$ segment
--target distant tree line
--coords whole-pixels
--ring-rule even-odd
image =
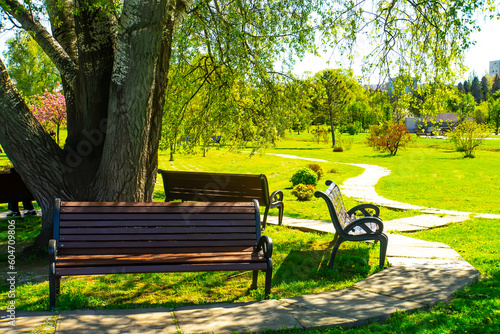
[[[500,89],[500,78],[497,74],[493,77],[489,76],[483,76],[480,81],[477,76],[473,76],[472,80],[465,80],[463,83],[461,82],[458,83],[457,88],[461,93],[468,94],[470,93],[474,98],[476,104],[480,104],[481,102],[486,101]]]

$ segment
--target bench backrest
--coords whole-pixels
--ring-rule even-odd
[[[262,174],[258,175],[236,174],[213,173],[197,172],[173,171],[159,170],[158,172],[162,175],[165,191],[166,201],[178,200],[189,201],[216,202],[252,201],[253,199],[257,199],[261,205],[269,206],[269,195],[268,182],[266,176]]]
[[[54,239],[58,240],[58,255],[124,254],[156,254],[189,253],[252,252],[260,237],[260,217],[258,202],[216,203],[163,203],[89,202],[63,202],[56,200],[54,227]]]
[[[351,219],[347,212],[345,208],[340,190],[338,186],[332,181],[326,181],[326,184],[329,186],[325,192],[318,191],[314,192],[316,197],[322,197],[326,201],[331,217],[333,223],[338,232],[340,227],[342,232],[351,221]]]
[[[6,171],[0,171],[0,203],[14,202],[31,201],[35,200],[33,196],[24,183],[20,176],[16,172]]]

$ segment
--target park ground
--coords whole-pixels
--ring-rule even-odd
[[[394,157],[376,152],[364,144],[366,134],[344,135],[340,139],[345,152],[332,152],[331,143],[319,143],[307,132],[299,135],[291,134],[275,146],[250,153],[253,149],[229,150],[223,146],[213,145],[205,156],[183,154],[181,146],[173,161],[168,161],[169,152],[160,152],[160,169],[211,171],[234,173],[267,174],[271,190],[280,189],[285,192],[285,216],[312,219],[329,219],[326,207],[318,198],[304,203],[297,201],[291,193],[290,175],[299,168],[306,166],[309,162],[299,159],[286,159],[266,153],[285,154],[330,161],[320,164],[327,173],[316,189],[325,190],[323,180],[330,179],[340,184],[345,180],[361,173],[362,169],[345,163],[370,164],[388,168],[392,172],[377,183],[375,191],[383,197],[422,206],[479,213],[500,214],[500,137],[494,136],[480,147],[474,159],[464,159],[447,139],[418,138],[405,150],[401,151]],[[452,302],[437,305],[428,312],[404,313],[398,314],[382,324],[374,324],[353,329],[353,333],[375,332],[413,333],[500,332],[500,272],[498,268],[500,232],[500,220],[477,218],[472,215],[469,220],[444,227],[411,234],[414,238],[447,243],[482,273],[483,280],[457,293]],[[248,292],[248,277],[206,274],[164,275],[160,274],[101,276],[66,279],[60,301],[62,309],[162,307],[196,304],[258,300],[263,298],[262,291]],[[275,299],[348,287],[377,271],[377,246],[348,244],[341,246],[337,267],[343,270],[331,271],[325,268],[331,245],[331,236],[297,231],[284,227],[270,227],[265,232],[271,235],[276,245],[275,268],[272,293]],[[20,310],[47,310],[48,298],[48,283],[35,278],[18,287]],[[40,220],[28,218],[19,223],[18,236],[19,245],[27,244],[36,234]],[[416,211],[401,211],[382,208],[381,219],[388,220],[416,215]],[[6,221],[1,221],[2,256],[6,259]],[[163,188],[159,177],[155,191],[155,201],[163,201]],[[28,259],[23,265],[27,267],[44,266],[41,259]],[[302,263],[298,271],[287,267],[289,262]],[[3,285],[0,303],[4,307],[7,289]],[[351,207],[358,203],[352,199],[345,197],[346,207]],[[5,155],[0,155],[0,166],[7,163]],[[336,332],[337,328],[318,332]],[[5,204],[0,209],[6,210]]]

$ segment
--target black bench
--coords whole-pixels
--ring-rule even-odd
[[[384,268],[388,242],[388,238],[383,232],[383,223],[379,216],[380,210],[376,205],[370,204],[362,204],[354,207],[346,211],[340,191],[339,187],[332,181],[326,181],[326,185],[329,186],[325,192],[315,191],[315,197],[321,197],[326,201],[336,233],[334,237],[334,246],[329,264],[329,268],[333,268],[335,257],[341,243],[345,241],[357,241],[376,240],[380,241],[380,259],[379,264],[380,268]],[[363,214],[363,217],[355,217],[359,213]],[[371,215],[369,211],[374,211]]]
[[[253,271],[252,289],[257,289],[258,270],[266,272],[265,285],[266,299],[270,294],[272,274],[272,239],[260,233],[260,215],[258,202],[170,203],[83,202],[62,202],[57,198],[54,219],[54,238],[49,243],[49,273],[50,307],[54,307],[60,290],[60,277],[69,276],[127,273],[148,273],[226,271]]]
[[[10,171],[0,171],[0,203],[21,202],[34,201],[34,198],[31,192],[30,192],[21,178],[15,171],[16,170],[11,169]]]
[[[277,189],[269,196],[269,188],[267,179],[265,175],[235,174],[198,172],[175,171],[159,170],[158,172],[162,175],[165,193],[165,201],[167,202],[176,200],[212,202],[223,201],[225,202],[258,200],[260,205],[265,206],[263,221],[263,228],[265,228],[269,209],[274,208],[278,208],[279,212],[278,224],[282,226],[284,204],[283,206],[283,192]]]

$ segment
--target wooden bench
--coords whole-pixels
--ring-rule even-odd
[[[213,271],[253,271],[252,289],[257,289],[258,270],[266,272],[265,285],[266,298],[270,294],[272,271],[272,239],[266,236],[261,236],[259,202],[167,203],[86,202],[62,202],[57,198],[54,217],[54,237],[49,243],[49,273],[50,307],[54,307],[60,290],[60,277],[67,276],[133,273],[200,272]]]
[[[34,198],[19,175],[12,169],[9,171],[0,171],[0,203],[21,202],[34,201]]]
[[[362,204],[354,207],[346,211],[340,191],[339,187],[332,181],[326,181],[326,185],[329,186],[325,192],[315,191],[315,197],[321,197],[326,201],[334,227],[336,231],[334,238],[334,246],[329,264],[329,268],[333,268],[335,257],[341,243],[345,241],[357,241],[376,240],[380,241],[380,259],[379,264],[380,268],[384,268],[388,242],[388,238],[383,232],[383,223],[379,216],[380,210],[376,205],[370,204]],[[355,217],[361,213],[363,217]],[[369,211],[374,211],[371,215]]]
[[[169,202],[174,200],[211,202],[218,201],[250,201],[254,199],[258,200],[260,205],[265,206],[264,216],[262,224],[264,229],[267,222],[268,211],[272,208],[278,208],[279,212],[278,224],[282,226],[284,204],[283,206],[283,192],[277,189],[269,196],[269,188],[267,179],[265,175],[235,174],[198,172],[175,171],[159,170],[158,172],[162,175],[165,193],[165,201]]]

